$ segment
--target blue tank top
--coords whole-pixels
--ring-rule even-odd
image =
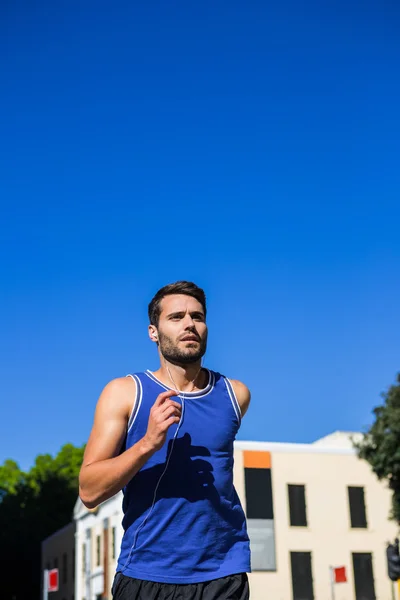
[[[230,382],[218,373],[208,371],[209,379],[206,388],[197,392],[185,393],[174,399],[182,403],[182,417],[180,423],[170,427],[164,446],[153,455],[123,490],[123,536],[117,570],[131,577],[162,583],[198,583],[238,573],[250,572],[250,549],[245,516],[233,483],[233,443],[240,424],[240,410]],[[128,425],[125,447],[130,448],[146,434],[150,410],[159,394],[168,389],[149,371],[132,375],[136,383],[137,394],[135,404]]]

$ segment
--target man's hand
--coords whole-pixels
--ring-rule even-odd
[[[172,397],[177,395],[175,390],[169,390],[159,395],[151,409],[148,424],[147,431],[143,439],[146,446],[152,452],[159,450],[165,442],[169,427],[175,423],[179,423],[182,412],[182,406],[177,402],[170,399]]]

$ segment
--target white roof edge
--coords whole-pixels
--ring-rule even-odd
[[[258,441],[238,441],[238,440],[233,443],[236,450],[261,450],[274,452],[291,453],[327,454],[332,454],[355,455],[357,451],[353,448],[343,447],[339,447],[320,446],[311,444],[301,443],[264,442]]]

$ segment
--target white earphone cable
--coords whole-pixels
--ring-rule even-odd
[[[167,363],[166,364],[166,369],[173,385],[173,389],[177,392],[177,396],[181,397],[182,408],[181,417],[171,443],[170,451],[163,471],[160,476],[155,488],[152,503],[149,511],[142,522],[138,527],[135,533],[133,542],[127,559],[123,566],[122,570],[125,569],[131,558],[133,550],[135,549],[139,533],[145,525],[153,510],[156,502],[157,494],[161,481],[166,472],[167,471],[172,454],[175,442],[181,426],[183,422],[185,407],[185,392],[179,391],[173,379]],[[200,372],[202,367],[200,364],[200,367],[191,383],[193,384],[193,388],[195,387],[194,383]]]

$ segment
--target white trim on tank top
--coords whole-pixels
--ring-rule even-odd
[[[129,374],[125,377],[130,377],[134,381],[136,389],[135,399],[133,405],[131,412],[129,416],[127,427],[127,432],[129,433],[138,415],[142,401],[143,393],[142,384],[140,380],[135,374]]]
[[[224,377],[225,384],[235,413],[239,423],[240,425],[242,418],[241,409],[234,390],[231,381],[226,377]]]
[[[213,372],[208,369],[203,367],[205,371],[207,371],[209,375],[209,379],[207,384],[205,388],[196,392],[182,392],[182,395],[184,395],[185,399],[195,399],[204,397],[210,393],[211,393],[214,388],[215,382],[215,378]],[[159,385],[167,391],[175,389],[167,386],[158,379],[150,370],[146,370],[145,373],[150,379]]]

